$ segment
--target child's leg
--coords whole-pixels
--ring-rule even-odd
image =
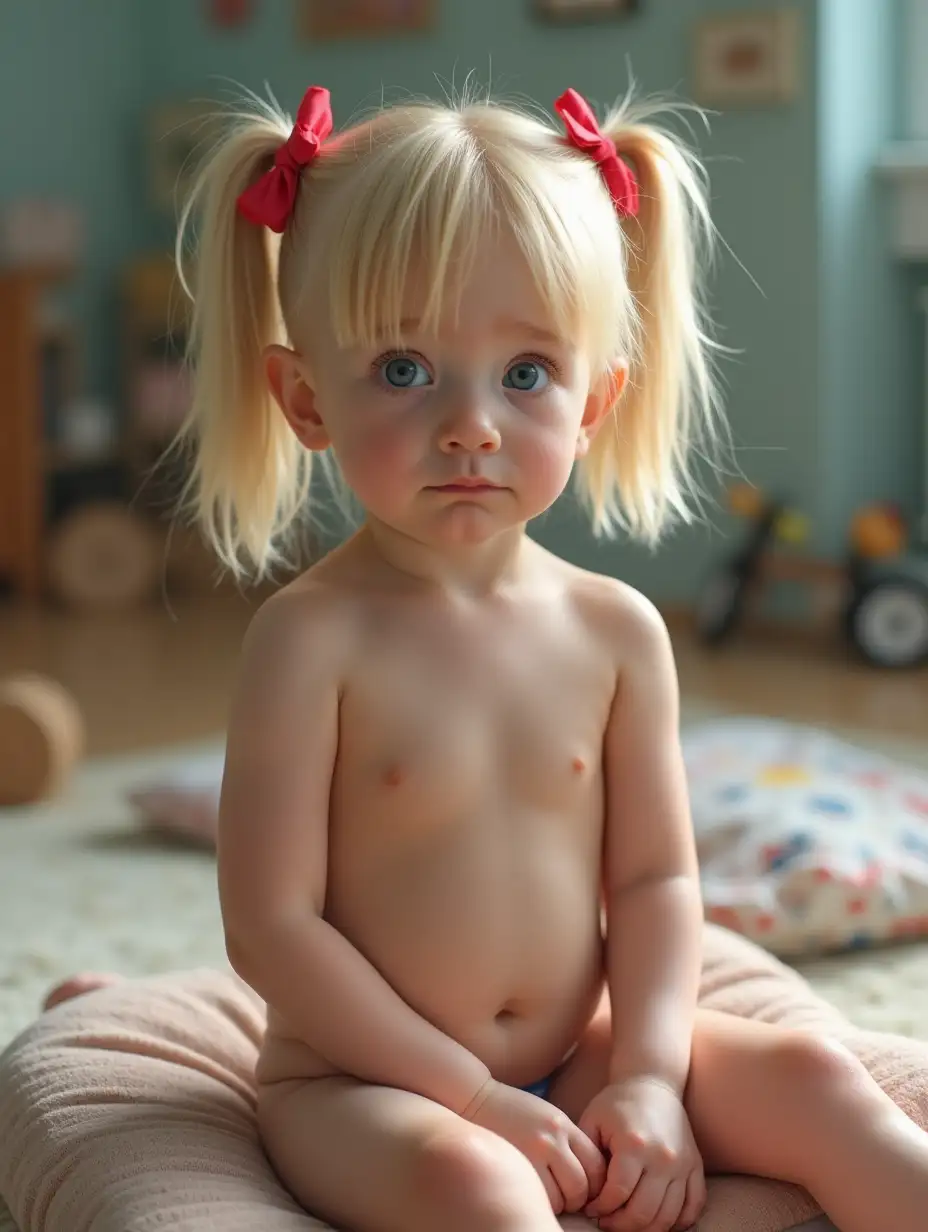
[[[870,1232],[883,1226],[897,1232],[924,1232],[928,1207],[928,1137],[892,1101],[844,1046],[800,1032],[708,1011],[699,1011],[694,1035],[691,1073],[684,1100],[708,1173],[746,1173],[804,1185],[842,1232]],[[552,1091],[552,1100],[575,1120],[606,1081],[610,1040],[608,1009],[601,1007],[575,1057]]]
[[[353,1232],[436,1232],[561,1232],[542,1182],[525,1156],[497,1135],[470,1124],[447,1109],[416,1094],[392,1088],[373,1086],[345,1076],[286,1082],[259,1088],[258,1114],[264,1146],[283,1183],[306,1209],[336,1226],[351,1228]]]
[[[808,1190],[842,1232],[868,1232],[884,1226],[898,1232],[917,1232],[925,1227],[928,1208],[928,1136],[899,1109],[844,1046],[801,1033],[704,1011],[699,1017],[686,1103],[708,1170],[745,1172],[797,1182]]]

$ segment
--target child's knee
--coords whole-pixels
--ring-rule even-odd
[[[469,1214],[474,1227],[494,1227],[510,1213],[523,1212],[540,1199],[550,1208],[541,1180],[525,1156],[508,1142],[476,1126],[469,1126],[452,1133],[437,1134],[424,1141],[417,1153],[415,1187],[424,1197],[434,1199],[437,1207]]]
[[[837,1094],[851,1094],[859,1087],[861,1078],[866,1080],[866,1072],[860,1061],[839,1041],[833,1038],[798,1031],[784,1035],[778,1043],[773,1061],[779,1075],[792,1089],[802,1092],[804,1102],[808,1103]]]

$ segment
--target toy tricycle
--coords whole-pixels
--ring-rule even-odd
[[[808,538],[808,521],[800,512],[767,497],[752,485],[738,485],[729,491],[730,509],[750,522],[750,532],[743,547],[710,575],[697,601],[696,618],[699,633],[708,644],[719,645],[735,631],[753,605],[773,582],[794,581],[809,586],[819,614],[841,623],[851,643],[867,662],[885,668],[907,668],[928,660],[928,557],[908,552],[908,533],[903,517],[894,506],[878,504],[861,510],[851,522],[847,559],[835,562],[814,558],[795,550]]]

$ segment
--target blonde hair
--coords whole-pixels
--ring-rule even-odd
[[[583,336],[595,376],[629,366],[628,384],[574,475],[597,535],[614,535],[620,527],[653,545],[674,519],[691,520],[690,498],[698,493],[691,462],[696,443],[709,447],[716,438],[716,396],[700,286],[701,258],[710,251],[712,234],[701,167],[684,143],[651,122],[656,107],[625,98],[607,116],[601,128],[633,168],[640,188],[640,214],[621,222],[596,165],[564,142],[562,129],[550,121],[495,102],[413,103],[388,108],[330,140],[314,163],[302,172],[296,205],[282,238],[237,213],[237,196],[271,166],[274,154],[292,130],[292,121],[272,102],[238,114],[201,169],[181,219],[177,250],[179,263],[197,215],[191,347],[195,376],[192,410],[179,440],[194,447],[186,500],[223,562],[239,575],[250,568],[259,576],[286,559],[288,534],[309,506],[314,457],[300,445],[274,403],[265,378],[263,352],[272,343],[295,345],[308,296],[328,313],[339,343],[367,344],[389,335],[399,341],[404,295],[413,262],[429,271],[425,320],[435,322],[489,226],[505,226],[514,236],[560,328]],[[337,478],[331,457],[319,455],[324,469]]]

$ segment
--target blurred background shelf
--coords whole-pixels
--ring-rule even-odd
[[[186,301],[179,288],[171,259],[161,253],[132,260],[123,272],[119,294],[122,331],[120,396],[117,402],[93,397],[85,385],[81,329],[62,304],[77,267],[62,263],[25,264],[0,271],[0,574],[15,594],[32,603],[49,597],[79,608],[129,606],[154,593],[167,544],[170,513],[183,476],[160,462],[187,411],[189,387],[185,362]]]

